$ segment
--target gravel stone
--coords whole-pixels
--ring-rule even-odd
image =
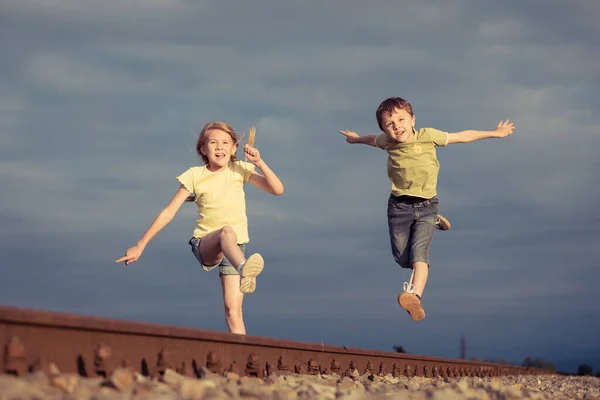
[[[86,378],[71,374],[64,374],[54,368],[45,373],[37,372],[21,377],[0,374],[0,400],[54,399],[85,400],[180,400],[184,399],[289,400],[311,399],[322,400],[381,400],[385,399],[444,400],[466,399],[475,400],[504,400],[521,399],[536,400],[565,399],[600,400],[600,379],[595,377],[561,376],[563,375],[446,378],[408,377],[394,377],[389,374],[381,376],[368,373],[342,377],[338,375],[304,375],[292,374],[279,376],[273,373],[265,380],[254,377],[241,377],[230,372],[224,376],[206,373],[201,380],[182,375],[168,368],[161,377],[147,377],[127,368],[117,368],[108,379]]]

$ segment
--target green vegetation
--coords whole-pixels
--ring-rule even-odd
[[[402,346],[393,346],[394,350],[399,353],[406,353],[406,351],[404,350]]]
[[[593,369],[590,365],[586,364],[580,364],[577,371],[577,375],[580,376],[593,376]]]
[[[543,369],[547,369],[552,371],[556,371],[555,365],[553,363],[542,358],[534,358],[530,356],[529,356],[524,359],[522,366],[527,367]]]

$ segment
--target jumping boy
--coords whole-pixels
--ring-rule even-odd
[[[403,268],[413,269],[410,281],[404,283],[404,292],[399,295],[398,300],[400,306],[408,311],[413,321],[419,321],[425,318],[425,313],[421,303],[421,298],[427,281],[429,264],[428,253],[437,223],[443,225],[445,220],[438,221],[439,203],[436,190],[439,170],[439,163],[436,156],[436,146],[444,146],[455,143],[467,143],[482,139],[505,137],[513,133],[514,124],[508,121],[501,121],[493,131],[466,130],[455,133],[449,133],[430,128],[415,129],[415,116],[409,102],[399,97],[385,99],[376,110],[376,118],[380,129],[383,133],[379,135],[360,136],[355,132],[343,130],[339,132],[345,136],[348,143],[358,143],[380,148],[388,152],[387,167],[388,176],[392,183],[392,192],[389,198],[387,211],[389,232],[393,256],[396,262]]]

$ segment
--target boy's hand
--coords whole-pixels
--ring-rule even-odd
[[[500,121],[496,128],[497,137],[502,138],[512,134],[514,130],[514,123],[510,122],[507,120],[505,121]]]
[[[132,247],[127,250],[125,256],[121,257],[120,259],[116,260],[116,263],[125,262],[125,266],[133,263],[137,261],[141,255],[143,251],[143,249],[136,245]]]
[[[346,137],[346,141],[349,143],[355,143],[355,139],[359,137],[359,136],[356,132],[344,130],[340,130],[340,133]]]
[[[247,144],[243,146],[243,147],[245,158],[252,163],[256,165],[257,163],[261,161],[261,159],[260,152],[256,148]]]

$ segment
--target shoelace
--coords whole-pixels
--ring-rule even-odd
[[[403,287],[404,291],[408,293],[415,293],[415,288],[414,284],[409,284],[408,282],[404,282]]]

